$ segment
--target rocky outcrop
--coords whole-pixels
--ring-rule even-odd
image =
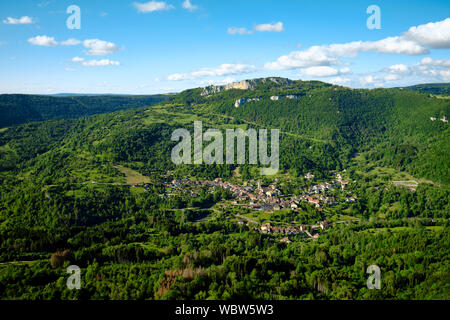
[[[242,90],[252,90],[259,84],[263,84],[268,82],[272,82],[278,85],[285,85],[290,83],[293,81],[283,78],[279,78],[272,77],[268,78],[263,78],[259,79],[245,80],[238,82],[231,83],[226,85],[211,86],[205,87],[200,96],[209,96],[209,95],[233,89]]]
[[[246,103],[256,101],[260,101],[260,100],[259,96],[258,98],[242,98],[235,101],[235,107],[237,108]]]
[[[245,104],[246,103],[256,101],[260,101],[263,99],[259,97],[257,98],[241,98],[236,100],[234,106],[237,108]],[[297,99],[301,97],[301,95],[288,95],[284,96],[272,96],[271,95],[270,100],[274,101],[278,101],[282,99]]]
[[[200,95],[205,96],[233,89],[243,90],[247,90],[252,89],[254,88],[256,84],[251,80],[243,80],[243,81],[232,83],[226,85],[212,86],[206,87]]]

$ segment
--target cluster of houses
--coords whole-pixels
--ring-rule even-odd
[[[333,196],[329,196],[328,192],[339,187],[339,184],[342,191],[347,190],[348,182],[347,180],[343,180],[341,175],[339,173],[335,175],[337,181],[332,181],[331,183],[325,182],[315,185],[301,195],[295,198],[296,201],[300,201],[307,202],[319,208],[323,205],[333,206],[339,203]],[[356,201],[356,197],[347,197],[347,202],[352,202]],[[304,178],[310,179],[314,178],[314,174],[308,173]]]
[[[315,229],[319,228],[323,230],[328,228],[331,224],[327,221],[322,221],[316,225],[300,225],[299,227],[289,226],[285,227],[281,226],[273,226],[269,223],[263,224],[260,228],[260,232],[266,234],[280,234],[289,236],[290,235],[296,235],[302,233],[307,234],[311,238],[316,239],[320,236],[317,232],[312,235],[308,230],[308,228]],[[279,241],[283,242],[290,242],[289,238],[287,236]]]
[[[211,193],[219,187],[221,186],[217,184],[216,185],[215,181],[201,180],[191,180],[186,178],[181,180],[175,179],[168,183],[165,180],[165,183],[169,191],[162,196],[171,196],[177,193],[184,193],[188,192],[190,197],[199,197],[200,193],[199,187],[207,186],[212,187],[210,191]],[[185,188],[190,187],[192,188]]]
[[[314,205],[317,209],[325,205],[330,206],[339,204],[335,197],[328,194],[328,192],[339,187],[343,190],[347,190],[348,181],[342,179],[341,175],[337,172],[336,177],[337,181],[327,182],[323,182],[313,186],[301,195],[286,199],[282,197],[282,191],[278,189],[275,185],[270,185],[266,187],[261,186],[260,179],[257,186],[249,185],[244,186],[236,185],[218,178],[214,180],[193,180],[185,179],[179,180],[175,179],[168,185],[169,189],[169,193],[164,194],[163,196],[170,196],[179,191],[184,193],[189,192],[190,197],[197,197],[199,194],[199,187],[207,186],[212,188],[211,192],[218,188],[222,188],[229,191],[234,199],[232,205],[239,205],[253,210],[274,211],[284,208],[289,208],[293,210],[297,210],[300,202],[306,202]],[[346,199],[347,202],[355,202],[356,198],[352,196]],[[186,186],[195,186],[192,188],[186,188]],[[312,176],[309,172],[306,176]]]

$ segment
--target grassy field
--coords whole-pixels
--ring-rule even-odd
[[[364,157],[363,153],[353,158],[353,160],[357,165],[360,169],[355,171],[356,173],[373,180],[381,182],[394,181],[413,181],[419,183],[435,184],[434,182],[429,180],[423,179],[419,179],[413,176],[406,172],[402,172],[393,168],[376,166],[376,163],[371,162]]]
[[[124,167],[120,165],[117,165],[113,167],[118,170],[125,175],[126,183],[129,184],[150,183],[150,179],[148,177],[144,176],[138,172],[129,168]]]
[[[25,265],[30,266],[40,260],[33,260],[31,261],[18,261],[4,262],[0,263],[0,267],[10,265],[22,266]]]
[[[399,232],[408,230],[412,230],[415,228],[411,227],[401,226],[403,227],[385,228],[374,228],[365,230],[362,232],[376,233],[383,232],[387,232],[388,230],[392,232]],[[442,226],[426,226],[425,229],[430,231],[434,231],[435,232],[443,230],[444,227]]]
[[[351,216],[340,214],[336,214],[331,218],[331,222],[348,221],[359,221],[359,219]]]

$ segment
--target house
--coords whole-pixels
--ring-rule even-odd
[[[277,101],[280,100],[280,96],[272,96],[269,98],[273,101]]]
[[[288,243],[292,243],[291,242],[288,237],[285,237],[281,239],[280,242]]]
[[[430,117],[431,122],[432,121],[436,121],[437,119],[434,117]]]
[[[328,228],[329,226],[329,222],[327,221],[322,221],[320,224],[320,226],[322,229],[323,230]]]
[[[270,223],[266,223],[268,224],[263,224],[261,227],[261,231],[264,233],[268,233],[272,232],[272,225],[271,227]]]
[[[342,180],[341,183],[341,187],[342,191],[346,190],[347,188],[348,180]]]
[[[329,205],[334,205],[338,203],[334,197],[326,197],[324,201]]]
[[[298,205],[295,203],[291,203],[290,207],[291,205],[291,209],[294,209],[292,210],[297,209],[298,209]]]
[[[315,205],[317,207],[315,208],[320,208],[320,201],[317,199],[312,199],[308,202]]]
[[[447,117],[445,116],[443,116],[440,120],[445,123],[449,122],[448,121]]]
[[[314,178],[314,174],[313,174],[309,172],[305,175],[305,178],[309,180],[309,179],[313,179]]]
[[[269,190],[268,192],[267,190],[265,194],[269,197],[272,197],[274,194],[273,190]]]
[[[300,227],[300,231],[303,232],[305,232],[307,230],[307,226],[305,225],[301,225]]]
[[[313,239],[315,240],[319,238],[319,234],[317,233],[313,235]]]

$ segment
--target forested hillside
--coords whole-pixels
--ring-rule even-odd
[[[136,96],[101,95],[97,96],[72,96],[64,97],[37,95],[4,94],[0,96],[0,128],[29,122],[62,119],[74,118],[115,111],[152,105],[168,98],[168,95]]]
[[[187,90],[155,105],[80,118],[33,122],[0,129],[0,299],[377,299],[450,299],[449,221],[450,215],[449,162],[450,156],[448,123],[440,120],[450,115],[450,101],[415,91],[396,89],[356,90],[323,83],[275,78],[254,81],[248,90],[231,89],[213,93],[203,88]],[[274,177],[260,176],[257,165],[174,165],[169,157],[175,143],[169,138],[176,128],[186,128],[193,134],[193,121],[203,121],[203,129],[254,128],[280,128],[280,172]],[[252,209],[248,200],[241,200],[229,189],[210,185],[214,179],[252,190],[278,190],[280,199],[296,205]],[[83,278],[81,291],[66,288],[66,267],[72,263],[81,267]],[[366,286],[366,267],[373,264],[380,266],[382,273],[382,290],[369,290]],[[281,228],[306,226],[308,233],[263,233],[261,227],[268,223]],[[113,97],[129,107],[140,100]],[[328,193],[310,190],[328,182]],[[75,97],[70,101],[90,101],[101,97]],[[260,99],[247,100],[236,107],[237,99]],[[329,227],[319,227],[322,221],[329,221]]]
[[[447,83],[441,83],[443,84],[437,83],[431,83],[429,84],[423,84],[406,87],[403,87],[403,89],[417,91],[430,94],[441,95],[449,96],[450,94],[450,85]]]
[[[258,126],[279,128],[281,131],[290,133],[289,137],[295,136],[303,146],[295,145],[297,156],[288,158],[295,163],[299,155],[307,155],[317,147],[324,158],[339,159],[338,163],[345,164],[349,157],[358,152],[369,151],[371,159],[383,162],[384,165],[410,171],[417,175],[448,184],[450,180],[448,160],[450,156],[447,144],[450,134],[448,122],[440,121],[444,117],[448,118],[450,113],[450,100],[442,99],[426,94],[398,89],[353,89],[335,86],[315,81],[310,82],[292,81],[281,84],[263,81],[253,90],[231,90],[204,96],[200,96],[201,89],[189,90],[174,97],[172,101],[185,105],[196,105],[190,109],[209,113],[227,115],[239,123],[253,124]],[[260,101],[252,101],[235,108],[235,101],[242,98],[258,98]],[[269,98],[275,96],[281,99],[274,101]],[[338,164],[331,161],[327,168]],[[328,152],[322,152],[325,147]]]

